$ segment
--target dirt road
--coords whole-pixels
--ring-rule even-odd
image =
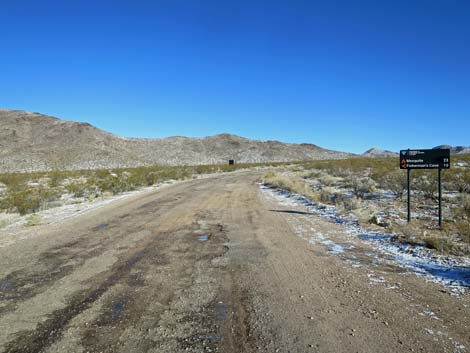
[[[371,284],[368,269],[377,263],[354,267],[323,247],[310,244],[294,234],[291,220],[305,215],[298,211],[283,208],[262,194],[255,181],[261,176],[255,172],[239,172],[231,174],[180,183],[161,190],[115,202],[105,207],[52,226],[32,228],[12,243],[0,248],[0,352],[316,352],[464,352],[470,348],[470,295],[454,296],[442,287],[389,266],[380,269],[387,282],[395,285]],[[341,232],[340,228],[313,215],[309,219],[316,227]]]

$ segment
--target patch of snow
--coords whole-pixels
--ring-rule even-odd
[[[422,316],[428,317],[436,320],[441,320],[435,313],[430,310],[425,310],[424,312],[420,313],[418,313]]]
[[[381,276],[376,276],[375,274],[371,273],[367,274],[367,275],[369,279],[370,283],[375,283],[373,284],[380,283],[384,283],[387,281]]]
[[[326,246],[329,247],[330,250],[328,252],[335,255],[344,253],[345,249],[345,247],[341,245],[330,240],[323,240],[321,243]]]
[[[434,335],[434,331],[431,329],[426,328],[423,330],[426,334],[430,335]]]
[[[344,216],[339,213],[335,206],[318,204],[314,203],[305,197],[301,195],[278,189],[263,184],[259,184],[260,189],[268,196],[280,204],[287,207],[295,207],[302,206],[306,208],[310,214],[317,215],[343,227],[349,235],[360,239],[371,245],[382,254],[392,259],[394,263],[413,272],[417,275],[425,277],[429,281],[441,284],[450,288],[454,294],[460,293],[466,289],[470,288],[470,258],[438,254],[434,251],[422,246],[405,244],[391,241],[395,235],[377,232],[371,233],[365,231],[359,224],[357,218],[351,215]],[[346,249],[340,245],[334,244],[340,246],[330,252],[334,254],[342,254]],[[372,257],[377,257],[376,254],[368,253]]]

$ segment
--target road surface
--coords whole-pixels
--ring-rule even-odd
[[[382,269],[389,283],[397,282],[397,286],[372,285],[367,275],[370,264],[355,268],[335,255],[296,236],[289,218],[296,218],[296,211],[284,209],[262,194],[257,184],[261,172],[236,172],[176,184],[163,189],[116,201],[102,208],[53,225],[32,227],[14,242],[0,248],[0,352],[349,352],[465,352],[470,348],[469,295],[453,296],[441,286],[391,268]],[[318,226],[335,230],[336,226],[312,215],[311,221]]]

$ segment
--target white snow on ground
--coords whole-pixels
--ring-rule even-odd
[[[373,246],[377,252],[369,255],[379,260],[390,259],[396,264],[430,281],[439,283],[449,288],[456,294],[470,288],[470,258],[462,257],[439,255],[434,251],[422,246],[401,244],[391,241],[393,234],[388,234],[375,232],[369,233],[360,226],[356,218],[350,215],[340,215],[335,206],[316,204],[301,195],[288,192],[284,190],[275,189],[263,184],[258,185],[265,195],[284,207],[305,207],[307,214],[301,216],[306,217],[310,214],[317,215],[343,227],[348,235],[361,240]],[[329,248],[331,254],[344,255],[351,247],[335,243],[324,234],[306,234],[304,229],[302,236],[312,244],[321,243]],[[361,264],[353,258],[346,259],[356,267]],[[376,278],[370,277],[371,282],[379,282]]]
[[[334,254],[340,254],[344,253],[345,249],[345,247],[330,240],[325,240],[321,242],[324,245],[330,248],[329,253]]]
[[[368,273],[367,275],[371,283],[384,283],[386,282],[383,276],[377,276],[373,273]]]

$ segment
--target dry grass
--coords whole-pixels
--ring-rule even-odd
[[[398,168],[398,157],[386,158],[352,158],[341,160],[303,162],[296,165],[295,172],[292,168],[279,175],[271,173],[264,180],[275,187],[302,194],[313,201],[336,205],[341,212],[351,212],[357,216],[362,225],[380,225],[389,231],[397,234],[396,241],[422,245],[444,253],[466,255],[470,254],[470,155],[454,155],[451,159],[453,164],[451,169],[442,172],[444,190],[458,193],[458,197],[448,197],[443,204],[452,216],[445,219],[445,228],[439,231],[435,220],[429,216],[420,217],[409,224],[403,224],[403,215],[406,209],[406,203],[403,197],[406,193],[406,172]],[[430,205],[435,205],[437,196],[437,170],[412,170],[413,213],[422,212]],[[394,195],[394,199],[388,202],[370,200],[369,196],[375,191],[390,192]],[[402,210],[401,219],[377,216],[379,211],[391,211]]]
[[[413,221],[409,224],[394,225],[389,229],[397,234],[395,241],[410,244],[414,244],[424,246],[436,250],[440,253],[458,255],[466,255],[470,254],[469,243],[461,242],[453,226],[448,225],[441,230],[437,229],[423,229],[422,223],[418,221]]]
[[[319,198],[319,194],[313,191],[309,185],[300,177],[290,177],[272,173],[274,172],[269,172],[263,179],[263,183],[270,185],[273,187],[285,190],[294,193],[300,194],[305,196],[312,200],[316,200]]]

